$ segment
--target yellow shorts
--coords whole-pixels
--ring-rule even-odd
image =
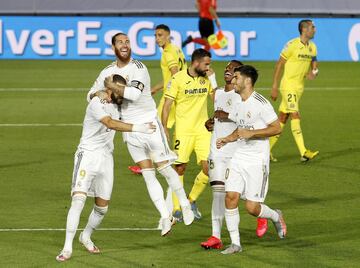
[[[279,111],[285,113],[290,113],[299,112],[299,102],[302,95],[303,91],[295,90],[280,90],[281,96],[282,96],[281,101],[281,103],[279,107]]]
[[[171,107],[171,108],[168,119],[167,128],[172,128],[175,122],[175,104],[173,103]],[[163,95],[162,97],[159,104],[157,109],[158,111],[158,115],[161,121],[163,119],[161,118],[163,107],[165,99]]]
[[[188,163],[190,158],[191,154],[194,150],[196,155],[198,165],[202,161],[207,161],[210,151],[210,147],[211,133],[209,132],[199,135],[187,135],[179,136],[175,137],[174,142],[174,151],[178,154],[178,158],[175,162],[175,164]]]

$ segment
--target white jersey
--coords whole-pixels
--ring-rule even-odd
[[[104,82],[105,78],[114,74],[118,74],[124,77],[127,82],[127,86],[125,90],[140,90],[141,92],[140,97],[134,101],[124,98],[121,106],[120,113],[121,120],[127,123],[142,123],[151,122],[157,115],[156,105],[151,95],[150,78],[147,68],[144,64],[137,60],[131,59],[127,65],[121,68],[117,67],[116,61],[104,68],[94,83],[88,94],[88,100],[90,99],[90,95],[100,90],[104,90]]]
[[[246,101],[242,101],[236,105],[236,108],[230,113],[228,118],[235,122],[239,128],[244,128],[252,130],[259,129],[263,129],[273,122],[277,120],[277,116],[271,104],[260,94],[254,91],[250,97]],[[234,155],[235,158],[261,158],[265,160],[269,159],[270,147],[269,142],[269,138],[254,138],[250,139],[243,139],[239,140],[236,151]]]
[[[82,134],[78,148],[80,150],[86,150],[90,151],[103,150],[112,153],[114,148],[113,142],[115,131],[107,128],[107,127],[99,121],[108,116],[112,118],[117,120],[119,117],[118,106],[114,104],[101,100],[97,97],[94,97],[90,102],[87,107],[83,123],[83,127]]]
[[[236,149],[236,144],[232,143],[227,144],[219,149],[216,148],[216,141],[218,138],[222,138],[227,136],[231,134],[237,127],[236,123],[232,122],[222,122],[215,118],[214,123],[214,129],[212,134],[211,143],[211,151],[210,153],[211,157],[231,157]],[[224,88],[220,88],[215,91],[214,104],[214,111],[221,110],[229,114],[234,108],[237,103],[241,102],[241,98],[239,94],[238,94],[233,90],[225,92]]]

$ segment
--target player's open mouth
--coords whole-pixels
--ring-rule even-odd
[[[232,73],[227,71],[227,72],[224,73],[224,76],[227,78],[231,77],[234,75]]]

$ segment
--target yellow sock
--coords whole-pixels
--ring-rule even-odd
[[[278,140],[280,136],[280,134],[275,136],[270,137],[269,141],[270,143],[270,152],[271,150],[275,144]],[[281,129],[283,129],[285,125],[286,124],[284,124],[280,122]]]
[[[304,154],[306,150],[302,133],[300,123],[300,119],[292,119],[291,122],[291,127],[292,133],[296,143],[301,156],[304,155]]]
[[[173,211],[180,210],[181,210],[179,201],[174,191],[173,193],[172,191],[173,210]],[[182,176],[179,176],[180,181],[183,186],[184,177],[183,174]]]
[[[201,194],[204,190],[207,184],[209,179],[208,176],[203,173],[203,171],[200,171],[194,181],[194,184],[191,191],[189,195],[189,198],[190,202],[196,201],[197,199]]]

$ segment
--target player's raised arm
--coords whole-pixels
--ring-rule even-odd
[[[279,85],[280,79],[284,68],[285,62],[286,64],[286,59],[281,56],[280,55],[279,59],[276,64],[274,73],[273,77],[273,81],[271,93],[271,98],[274,102],[277,99],[279,91]]]

